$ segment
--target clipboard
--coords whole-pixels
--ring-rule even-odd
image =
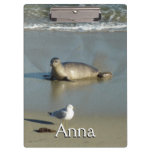
[[[127,6],[122,4],[118,5],[114,4],[110,5],[101,4],[59,5],[46,4],[42,5],[30,4],[24,5],[24,146],[27,147],[111,147],[127,147],[127,16]]]

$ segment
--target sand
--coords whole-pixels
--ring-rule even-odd
[[[87,129],[91,127],[92,129],[93,127],[96,137],[94,138],[85,138],[81,137],[79,138],[65,138],[62,133],[59,133],[58,138],[55,137],[56,133],[39,133],[35,131],[39,129],[40,128],[45,127],[51,129],[58,130],[61,120],[59,120],[55,118],[50,117],[47,113],[25,113],[24,128],[24,146],[27,147],[123,147],[127,146],[127,141],[126,137],[127,129],[126,118],[124,117],[90,117],[89,119],[85,117],[74,117],[70,122],[69,120],[67,128],[73,128],[77,129],[81,127]]]

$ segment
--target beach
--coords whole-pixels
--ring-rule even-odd
[[[127,145],[126,137],[127,135],[126,117],[105,117],[99,116],[101,117],[94,116],[87,118],[89,117],[75,117],[70,121],[68,123],[69,128],[73,128],[77,129],[81,127],[86,129],[93,128],[96,136],[95,138],[87,138],[89,137],[84,138],[82,133],[80,138],[73,138],[72,134],[70,138],[65,138],[63,134],[64,133],[59,133],[57,138],[55,137],[56,133],[39,133],[35,131],[39,129],[40,128],[47,128],[52,129],[57,131],[62,120],[58,120],[54,118],[48,117],[50,116],[46,113],[34,112],[36,113],[25,113],[24,130],[24,146],[27,147],[126,147]],[[51,122],[55,123],[56,124],[51,124]]]
[[[46,113],[25,113],[25,119],[27,118],[30,120],[25,120],[24,125],[25,128],[24,133],[24,146],[27,147],[126,147],[126,134],[127,130],[126,125],[126,118],[124,117],[94,117],[90,118],[86,117],[76,117],[72,120],[69,123],[69,127],[71,128],[73,127],[77,129],[81,127],[86,129],[93,128],[96,136],[95,138],[82,138],[84,137],[77,138],[73,138],[71,135],[71,138],[64,138],[63,134],[61,133],[60,132],[57,138],[55,137],[56,133],[39,133],[34,131],[44,127],[52,129],[57,130],[59,126],[61,121],[54,118],[50,118]],[[54,122],[56,124],[46,124],[50,122]],[[43,120],[42,122],[40,121]]]
[[[125,147],[127,144],[127,79],[127,57],[126,59],[127,53],[126,49],[127,47],[127,36],[126,32],[75,32],[53,31],[25,30],[24,35],[24,114],[24,146],[27,147]],[[59,57],[62,62],[73,61],[82,62],[93,66],[97,68],[101,71],[108,71],[112,72],[113,76],[111,80],[103,81],[91,80],[71,82],[61,81],[51,81],[42,76],[49,75],[51,70],[50,61],[52,57]],[[61,136],[55,139],[55,133],[39,133],[34,130],[44,127],[57,130],[61,122],[61,121],[55,118],[48,116],[48,113],[65,107],[68,103],[74,105],[75,116],[69,123],[69,127],[79,128],[82,127],[86,129],[89,127],[94,129],[96,136],[95,138],[65,138]]]

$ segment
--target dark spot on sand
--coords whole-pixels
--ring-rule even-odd
[[[41,133],[45,133],[47,132],[52,133],[57,131],[52,129],[46,128],[40,128],[37,130],[33,130],[36,132]]]

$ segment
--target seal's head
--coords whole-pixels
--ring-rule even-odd
[[[52,58],[50,62],[50,66],[55,67],[60,64],[60,59],[56,57]]]

